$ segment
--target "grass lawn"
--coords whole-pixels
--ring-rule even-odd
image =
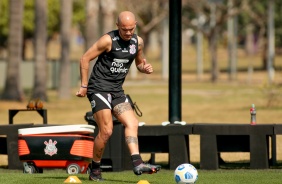
[[[198,174],[199,178],[196,184],[249,184],[253,183],[258,184],[280,184],[282,180],[281,170],[277,170],[273,169],[269,170],[252,170],[240,169],[238,170],[220,170],[212,171],[198,170]],[[0,169],[0,178],[1,184],[12,184],[16,183],[25,184],[31,184],[46,183],[59,184],[63,183],[67,179],[69,175],[62,170],[49,170],[41,174],[24,174],[19,171],[10,171],[8,172],[5,170]],[[112,172],[104,172],[103,176],[105,179],[104,184],[135,184],[141,180],[147,180],[151,184],[175,184],[174,177],[174,171],[168,170],[162,170],[156,174],[148,175],[149,174],[144,174],[140,176],[135,176],[132,171]],[[88,181],[88,174],[79,174],[74,176],[76,176],[80,179],[82,183],[87,184],[93,183],[93,181]]]

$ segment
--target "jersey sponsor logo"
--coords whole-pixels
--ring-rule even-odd
[[[130,61],[127,59],[113,59],[114,62],[112,62],[112,67],[111,65],[110,71],[113,73],[127,73],[128,71],[128,70],[125,66],[124,68],[124,63],[128,63]]]
[[[118,51],[122,49],[123,48],[116,48],[116,51]]]
[[[129,49],[130,54],[135,54],[136,52],[136,45],[133,45],[133,44],[129,46],[130,50]]]
[[[115,59],[117,58],[113,59],[114,62],[119,63],[128,63],[130,61],[127,59]]]

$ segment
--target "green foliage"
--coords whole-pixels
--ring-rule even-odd
[[[48,0],[47,4],[48,8],[47,15],[48,13],[48,20],[47,24],[48,34],[50,36],[55,32],[59,32],[60,24],[59,14],[60,12],[60,4],[58,0]]]
[[[74,0],[73,3],[74,3],[73,6],[73,24],[75,25],[77,24],[83,26],[85,24],[86,12],[85,7],[86,3],[85,0]]]
[[[47,17],[48,23],[47,21],[48,36],[52,36],[54,32],[59,32],[60,24],[60,1],[58,0],[47,0],[47,7],[48,5],[47,13]],[[26,38],[30,38],[34,37],[34,32],[35,26],[34,22],[35,16],[35,0],[25,0],[24,3],[23,21],[23,25],[24,37]],[[9,31],[9,0],[1,0],[0,3],[0,47],[2,46],[6,46],[7,42],[7,39]],[[82,25],[84,24],[85,16],[85,0],[73,0],[73,25]]]
[[[6,45],[8,32],[8,0],[1,0],[0,3],[0,47]]]
[[[35,26],[34,23],[35,16],[34,7],[34,0],[25,0],[24,3],[23,21],[24,32],[24,36],[25,38],[29,38],[33,36]]]

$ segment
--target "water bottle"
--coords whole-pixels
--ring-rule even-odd
[[[251,120],[250,123],[251,125],[255,125],[256,123],[256,111],[255,106],[253,103],[250,109]]]

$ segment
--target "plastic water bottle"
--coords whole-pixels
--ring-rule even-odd
[[[250,109],[251,120],[250,123],[252,125],[256,125],[256,111],[255,106],[253,103]]]

